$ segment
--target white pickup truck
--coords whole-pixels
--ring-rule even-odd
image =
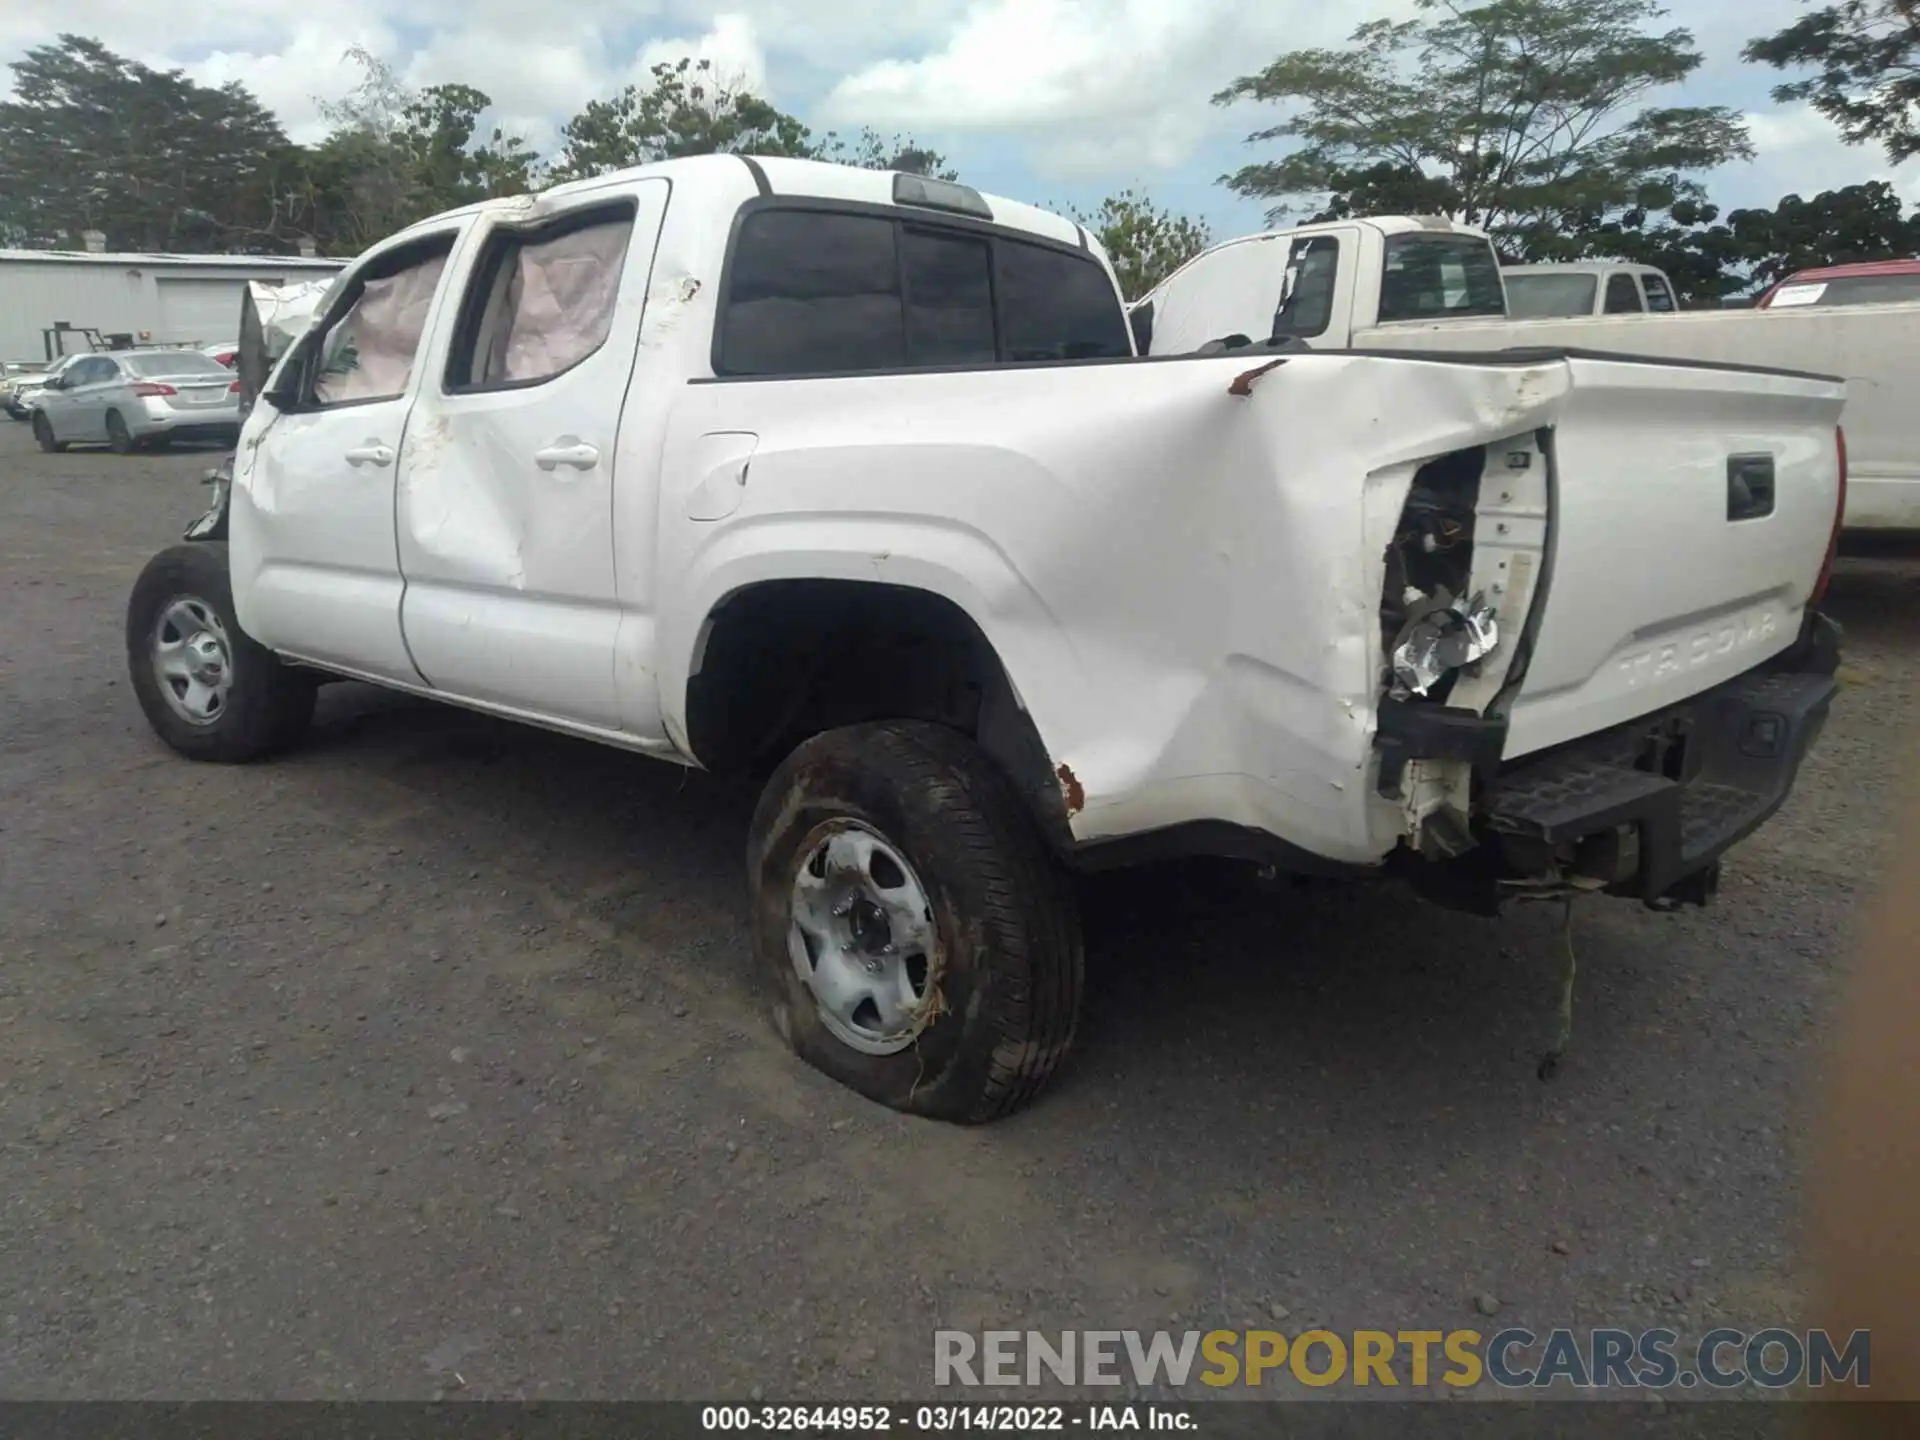
[[[1623,261],[1576,261],[1572,262],[1504,265],[1501,270],[1508,316],[1515,319],[1571,318],[1600,315],[1671,314],[1679,309],[1673,286],[1664,272],[1655,267]]]
[[[1842,307],[1819,306],[1521,319],[1507,301],[1495,252],[1486,234],[1439,219],[1384,217],[1302,227],[1226,241],[1195,258],[1131,308],[1142,350],[1157,356],[1186,353],[1226,340],[1291,343],[1316,349],[1489,351],[1513,348],[1561,347],[1659,359],[1787,368],[1831,374],[1847,381],[1845,424],[1849,463],[1846,529],[1850,532],[1920,532],[1920,405],[1920,302]]]
[[[796,161],[709,157],[664,163],[425,220],[349,267],[263,389],[212,509],[138,578],[125,627],[132,683],[156,733],[192,759],[247,761],[294,743],[310,720],[320,679],[350,677],[717,771],[765,777],[747,848],[754,945],[780,1032],[805,1059],[886,1105],[961,1121],[991,1120],[1030,1099],[1074,1037],[1084,974],[1070,870],[1197,854],[1350,877],[1402,874],[1444,902],[1492,913],[1506,900],[1600,889],[1660,906],[1708,900],[1721,855],[1780,805],[1833,697],[1838,632],[1818,614],[1840,493],[1834,380],[1538,353],[1492,357],[1317,354],[1137,359],[1108,262],[1073,222],[955,185]]]

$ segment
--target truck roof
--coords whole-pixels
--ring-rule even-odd
[[[1836,279],[1920,274],[1920,258],[1913,258],[1852,263],[1797,271],[1780,283],[1785,284]]]
[[[1621,260],[1580,260],[1576,261],[1507,265],[1502,266],[1502,275],[1557,274],[1602,274],[1622,272],[1662,274],[1658,267],[1643,263]]]
[[[723,185],[730,190],[749,179],[770,194],[896,206],[894,189],[897,173],[787,157],[726,155],[693,156],[659,161],[565,183],[538,192],[476,202],[419,221],[409,230],[466,214],[537,212],[546,201],[582,194],[612,182],[658,176],[698,191]],[[1106,254],[1098,239],[1072,220],[1028,204],[960,186],[985,203],[996,226],[1088,249],[1105,261]]]

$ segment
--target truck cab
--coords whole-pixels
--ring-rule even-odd
[[[1434,217],[1385,217],[1338,222],[1247,236],[1215,246],[1193,259],[1130,309],[1135,338],[1143,352],[1159,355],[1193,352],[1214,341],[1262,342],[1272,337],[1316,349],[1346,349],[1378,330],[1377,344],[1391,345],[1394,332],[1444,321],[1501,321],[1508,313],[1500,266],[1486,233]]]
[[[1579,261],[1505,266],[1502,271],[1509,315],[1515,319],[1566,318],[1579,316],[1629,314],[1669,314],[1678,308],[1672,284],[1664,272],[1652,266],[1620,261]]]

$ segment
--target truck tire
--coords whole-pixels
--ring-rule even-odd
[[[961,1123],[985,1123],[1019,1110],[1040,1091],[1072,1046],[1084,984],[1083,946],[1072,891],[1015,789],[999,768],[963,735],[923,722],[882,722],[833,730],[806,741],[774,772],[756,807],[747,850],[757,968],[770,988],[775,1028],[802,1059],[867,1097],[901,1111]]]
[[[238,763],[261,758],[289,747],[300,739],[311,721],[318,686],[312,677],[286,665],[242,631],[233,611],[226,544],[203,542],[178,545],[156,554],[137,579],[127,608],[126,639],[130,681],[146,718],[157,735],[178,753],[199,761]]]

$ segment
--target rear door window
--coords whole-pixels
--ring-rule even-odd
[[[470,284],[461,331],[449,353],[447,388],[462,391],[523,387],[554,379],[589,358],[605,344],[612,324],[634,222],[632,205],[611,213],[587,213],[553,233],[526,235],[505,231],[490,238]]]
[[[878,217],[771,208],[753,213],[742,223],[735,250],[720,337],[721,362],[727,374],[790,375],[903,367],[907,363],[894,222]]]
[[[1640,292],[1633,275],[1625,273],[1614,273],[1608,280],[1605,304],[1605,312],[1609,314],[1628,313],[1641,313],[1643,306]]]
[[[1640,277],[1645,292],[1648,311],[1656,313],[1671,313],[1677,310],[1677,304],[1671,288],[1663,276],[1646,272]]]
[[[997,246],[1003,358],[1011,361],[1062,360],[1115,357],[1132,354],[1121,304],[1106,271],[1088,255],[1069,254],[1035,245],[1002,240]]]

